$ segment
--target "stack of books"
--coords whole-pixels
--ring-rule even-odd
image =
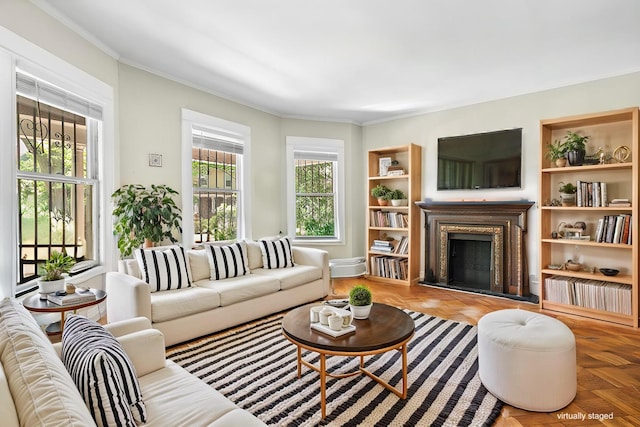
[[[90,291],[84,292],[77,292],[69,294],[62,295],[58,295],[55,293],[51,293],[47,295],[48,301],[61,306],[79,304],[87,302],[93,301],[97,298],[94,293]]]
[[[374,240],[370,250],[376,252],[388,253],[392,253],[394,249],[393,241],[381,240]]]
[[[626,198],[617,198],[610,201],[609,204],[610,207],[630,207],[631,205],[630,200]]]

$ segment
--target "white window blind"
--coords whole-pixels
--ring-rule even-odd
[[[102,107],[98,104],[94,103],[34,77],[19,71],[16,74],[16,89],[17,93],[34,100],[38,100],[61,109],[89,118],[102,121],[103,119]]]

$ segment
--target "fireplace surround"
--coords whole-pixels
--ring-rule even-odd
[[[527,212],[534,202],[528,201],[457,201],[453,202],[424,200],[416,203],[425,213],[425,271],[422,283],[439,285],[444,287],[478,289],[478,283],[453,283],[451,271],[451,247],[459,241],[480,241],[489,243],[489,250],[481,249],[489,255],[486,291],[491,293],[525,297],[530,297],[529,288],[525,238],[527,227]],[[473,272],[462,274],[462,277],[477,276],[485,276],[480,270],[477,275]],[[474,247],[487,248],[487,245],[472,245],[470,249],[465,250],[465,254]],[[482,259],[483,254],[472,254]],[[477,269],[483,270],[484,266]]]

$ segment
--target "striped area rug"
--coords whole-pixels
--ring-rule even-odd
[[[167,350],[167,357],[212,386],[236,404],[254,414],[268,425],[281,426],[314,426],[319,425],[342,426],[490,426],[499,415],[503,404],[483,387],[479,379],[477,353],[477,330],[475,326],[439,318],[406,310],[415,322],[416,332],[408,347],[408,397],[404,401],[364,375],[327,380],[327,417],[321,421],[320,411],[319,378],[317,373],[305,367],[301,379],[297,378],[296,347],[283,337],[281,330],[281,314],[267,318],[193,342],[186,348]],[[401,361],[399,352],[394,351],[368,358],[366,364],[369,370],[397,387],[401,387]],[[330,372],[347,372],[357,369],[359,358],[327,357],[327,366]],[[302,351],[305,360],[319,364],[318,354]]]

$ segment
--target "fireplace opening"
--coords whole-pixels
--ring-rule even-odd
[[[453,233],[448,236],[449,244],[448,259],[447,263],[448,267],[448,285],[476,290],[484,290],[488,291],[492,290],[492,237],[488,235],[480,234],[465,234]]]

